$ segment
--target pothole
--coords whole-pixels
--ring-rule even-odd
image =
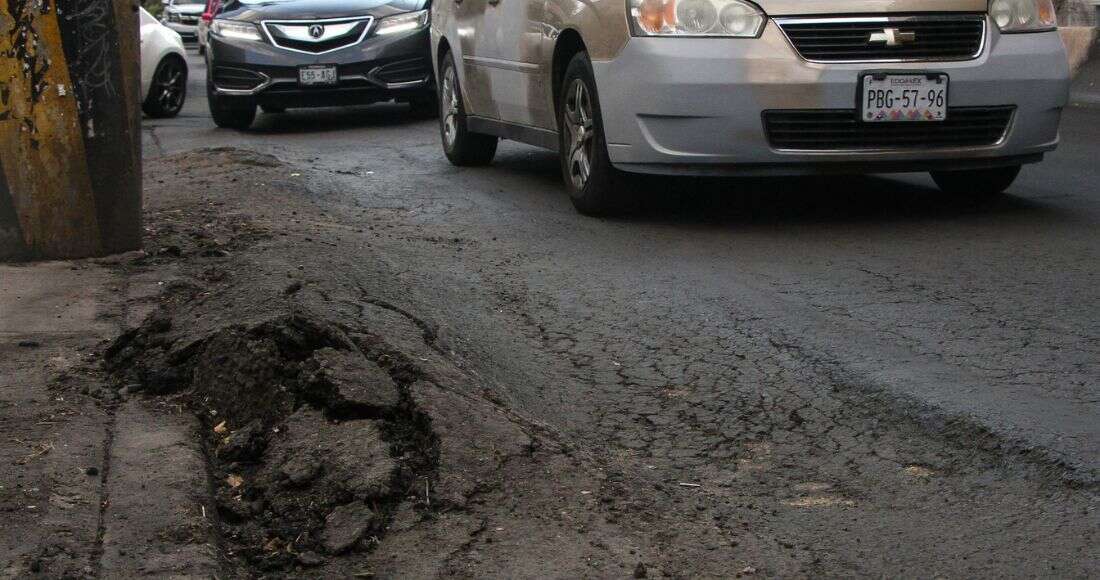
[[[301,312],[275,316],[255,324],[227,326],[195,340],[173,331],[173,320],[162,312],[149,317],[141,326],[120,336],[106,352],[106,367],[120,389],[178,398],[201,417],[224,550],[238,565],[260,574],[320,566],[345,554],[368,550],[378,543],[398,504],[419,494],[438,462],[438,441],[427,418],[417,410],[407,387],[425,376],[411,360],[365,329],[351,329]]]

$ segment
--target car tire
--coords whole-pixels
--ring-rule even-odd
[[[482,166],[491,163],[495,155],[499,139],[495,136],[473,132],[468,129],[466,111],[452,53],[448,51],[443,56],[441,63],[439,90],[439,125],[444,152],[451,163],[457,166]]]
[[[287,109],[283,107],[268,105],[260,105],[260,109],[267,114],[280,114],[285,113]]]
[[[1013,183],[1021,171],[1021,165],[984,169],[953,171],[937,171],[931,172],[932,179],[942,191],[948,194],[976,199],[992,198],[1005,192]]]
[[[142,109],[150,118],[167,118],[177,116],[182,109],[186,96],[188,70],[185,61],[177,55],[171,54],[164,57],[158,64],[153,76],[148,93],[142,105]]]
[[[217,127],[241,130],[249,128],[255,119],[257,105],[251,97],[232,97],[216,94],[212,81],[208,77],[207,84],[207,93],[209,108],[212,117]]]
[[[559,135],[559,152],[562,175],[574,206],[582,214],[592,216],[604,216],[614,213],[619,209],[618,196],[624,176],[620,171],[614,168],[609,159],[603,128],[598,95],[590,61],[586,52],[581,51],[574,55],[566,68],[557,100]]]

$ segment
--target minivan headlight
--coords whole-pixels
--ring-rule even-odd
[[[989,12],[991,18],[1003,33],[1037,32],[1055,30],[1057,26],[1056,12],[1052,0],[991,0]]]
[[[219,19],[214,19],[211,25],[211,32],[216,35],[236,39],[260,41],[264,39],[255,25],[251,23]]]
[[[391,16],[380,19],[375,30],[375,35],[386,35],[415,30],[426,27],[429,21],[429,10],[421,10],[419,11]]]
[[[739,37],[754,38],[760,35],[766,22],[766,14],[756,5],[746,0],[627,0],[633,36]]]

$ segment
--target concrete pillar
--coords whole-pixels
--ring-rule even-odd
[[[0,260],[72,258],[104,255],[141,247],[140,76],[137,0],[0,0]]]

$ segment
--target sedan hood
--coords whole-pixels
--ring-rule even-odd
[[[857,14],[908,13],[931,12],[974,12],[983,13],[987,11],[988,0],[756,0],[757,4],[771,16]]]
[[[426,7],[427,0],[230,0],[218,18],[255,22],[266,20],[314,20],[353,17],[370,15],[378,18],[422,9]]]

